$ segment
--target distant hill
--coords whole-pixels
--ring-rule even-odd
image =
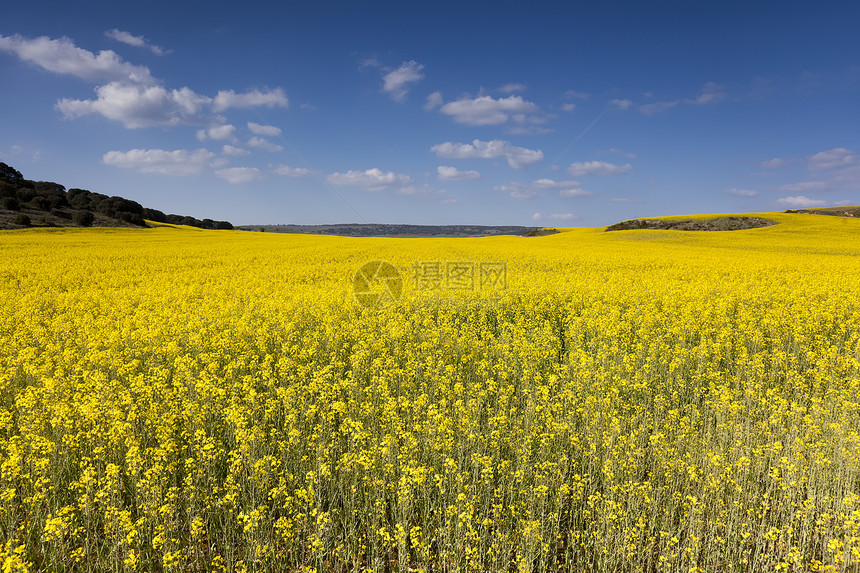
[[[355,237],[466,237],[508,235],[526,235],[533,236],[540,231],[541,227],[509,226],[455,225],[406,225],[384,224],[334,224],[330,225],[256,225],[240,226],[236,229],[249,231],[302,234],[316,234]]]
[[[65,186],[52,182],[26,180],[21,173],[7,164],[0,162],[0,229],[17,229],[29,227],[147,227],[145,220],[163,223],[187,225],[207,229],[234,229],[230,222],[207,219],[199,220],[193,217],[173,214],[166,214],[158,210],[144,207],[137,202],[117,196],[109,196],[87,190],[74,188],[66,190]]]
[[[636,230],[647,229],[693,231],[725,231],[751,229],[770,226],[776,223],[760,217],[740,216],[725,216],[714,218],[668,219],[638,219],[623,221],[606,227],[605,231]]]
[[[838,207],[810,208],[791,210],[787,210],[786,213],[790,213],[813,214],[834,216],[853,217],[860,217],[860,206],[840,206]]]

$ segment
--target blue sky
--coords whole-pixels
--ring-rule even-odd
[[[163,211],[244,224],[369,222],[435,224],[508,224],[553,226],[597,226],[639,216],[781,210],[795,207],[860,203],[860,3],[767,2],[446,3],[386,2],[146,2],[29,0],[4,7],[0,28],[0,159],[22,171],[25,177],[127,197]]]

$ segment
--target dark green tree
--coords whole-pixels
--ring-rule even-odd
[[[75,213],[74,218],[74,222],[78,225],[83,227],[87,227],[91,226],[94,221],[95,217],[93,213],[89,211],[83,210]]]

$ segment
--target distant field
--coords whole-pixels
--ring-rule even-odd
[[[150,229],[37,229],[0,232],[0,560],[4,571],[795,571],[858,571],[860,556],[860,219],[760,212],[774,226],[726,232],[570,228],[549,236],[424,239],[357,238],[217,231],[166,226]]]

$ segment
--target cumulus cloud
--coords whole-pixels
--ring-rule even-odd
[[[528,122],[533,123],[542,123],[544,119],[536,115],[539,111],[539,107],[535,104],[525,100],[520,96],[510,96],[506,98],[495,99],[490,96],[480,96],[475,98],[466,97],[445,104],[440,108],[440,112],[451,117],[458,123],[472,126],[499,125],[512,121],[520,124]]]
[[[135,66],[125,61],[112,50],[99,51],[97,55],[87,50],[77,47],[71,39],[67,38],[52,39],[44,36],[31,39],[16,35],[10,36],[0,36],[0,50],[17,55],[21,60],[34,64],[48,71],[56,73],[70,75],[89,81],[102,82],[122,81],[138,84],[152,84],[154,81],[148,68],[144,66]]]
[[[821,152],[811,156],[809,159],[809,170],[826,170],[850,166],[858,162],[858,156],[848,149],[842,148],[835,148],[830,150]]]
[[[247,125],[251,132],[257,135],[268,136],[277,136],[281,135],[282,131],[280,128],[274,126],[268,125],[263,125],[252,122],[248,122]]]
[[[400,174],[389,171],[383,171],[377,168],[372,168],[364,171],[354,170],[350,170],[345,173],[336,172],[331,174],[326,178],[328,182],[334,185],[352,186],[374,191],[379,190],[395,185],[410,185],[411,179],[408,175]]]
[[[222,154],[236,157],[241,156],[245,156],[250,155],[250,151],[242,148],[229,145],[224,145],[222,148]]]
[[[399,102],[404,100],[408,92],[410,84],[420,81],[424,76],[421,72],[424,66],[418,63],[414,61],[403,62],[400,67],[383,75],[383,86],[382,90],[390,95],[394,100]]]
[[[243,93],[237,93],[232,90],[223,90],[218,92],[213,101],[213,109],[217,112],[221,112],[231,108],[274,107],[288,107],[288,99],[281,88],[277,88],[273,90],[261,91],[257,89]]]
[[[577,106],[573,103],[564,103],[562,106],[562,110],[567,112],[571,112],[575,110]]]
[[[812,199],[801,195],[799,196],[789,196],[778,199],[777,202],[783,204],[793,207],[818,207],[827,205],[828,201]]]
[[[511,145],[508,141],[498,140],[482,141],[477,139],[470,143],[459,143],[447,142],[435,145],[429,149],[439,157],[452,158],[481,158],[488,159],[504,157],[512,168],[521,169],[528,165],[543,160],[543,154],[542,150],[534,150]]]
[[[724,86],[713,82],[707,82],[704,86],[699,96],[694,99],[689,99],[685,100],[685,103],[697,105],[702,105],[716,102],[722,100],[725,96]]]
[[[725,190],[725,193],[731,195],[741,197],[753,197],[758,195],[758,191],[754,190],[735,188],[730,188]]]
[[[436,91],[427,96],[425,103],[423,107],[425,111],[430,111],[441,105],[443,103],[443,99],[442,95],[440,91]]]
[[[439,180],[448,181],[472,180],[480,178],[480,172],[472,170],[462,171],[454,167],[448,166],[437,166],[437,176]]]
[[[575,162],[568,167],[567,171],[574,176],[579,176],[592,174],[605,175],[623,174],[631,170],[633,166],[628,163],[623,165],[619,165],[601,161],[589,161],[587,162]]]
[[[140,173],[149,173],[169,175],[180,175],[184,176],[198,174],[216,154],[204,149],[199,149],[194,151],[182,150],[169,151],[158,149],[133,149],[127,152],[111,151],[103,155],[103,163],[125,169],[134,169]]]
[[[17,55],[20,59],[55,73],[69,75],[97,83],[95,99],[60,99],[55,106],[67,120],[96,113],[110,120],[121,122],[126,128],[137,128],[186,124],[202,126],[214,124],[223,124],[226,120],[216,114],[231,108],[245,108],[257,106],[287,107],[288,101],[282,89],[237,93],[231,90],[220,91],[214,98],[200,94],[189,88],[169,89],[153,77],[147,67],[131,65],[110,49],[94,53],[78,47],[70,38],[51,39],[47,37],[25,38],[19,35],[0,37],[0,50]],[[107,32],[109,37],[130,45],[160,50],[142,37],[115,29]],[[223,131],[221,137],[215,127],[197,132],[200,138],[227,139]]]
[[[259,169],[250,167],[234,167],[217,170],[214,172],[217,177],[224,179],[233,184],[239,184],[248,183],[255,180],[260,179],[262,175]]]
[[[272,170],[274,173],[291,177],[299,177],[307,175],[312,172],[308,169],[304,168],[287,166],[282,164]]]
[[[106,36],[115,40],[135,47],[144,48],[159,56],[167,53],[165,50],[158,46],[152,44],[142,36],[135,36],[128,32],[115,29],[105,32]]]
[[[628,99],[613,99],[609,101],[609,104],[622,110],[626,110],[633,106],[633,102]]]
[[[254,136],[247,141],[247,145],[258,148],[266,150],[272,152],[277,152],[283,150],[283,146],[278,145],[271,142],[263,138]]]
[[[97,100],[82,100],[62,99],[55,106],[68,119],[96,113],[109,119],[121,122],[128,128],[175,125],[182,123],[193,123],[201,121],[201,115],[212,100],[208,97],[200,95],[186,87],[176,90],[169,90],[159,86],[144,86],[112,82],[96,88]]]
[[[205,129],[198,130],[196,134],[198,140],[202,141],[208,138],[215,140],[228,140],[233,139],[233,134],[235,130],[235,126],[228,124],[215,126]]]
[[[761,162],[760,166],[765,169],[776,169],[783,166],[788,162],[782,158],[774,158],[769,160]]]

